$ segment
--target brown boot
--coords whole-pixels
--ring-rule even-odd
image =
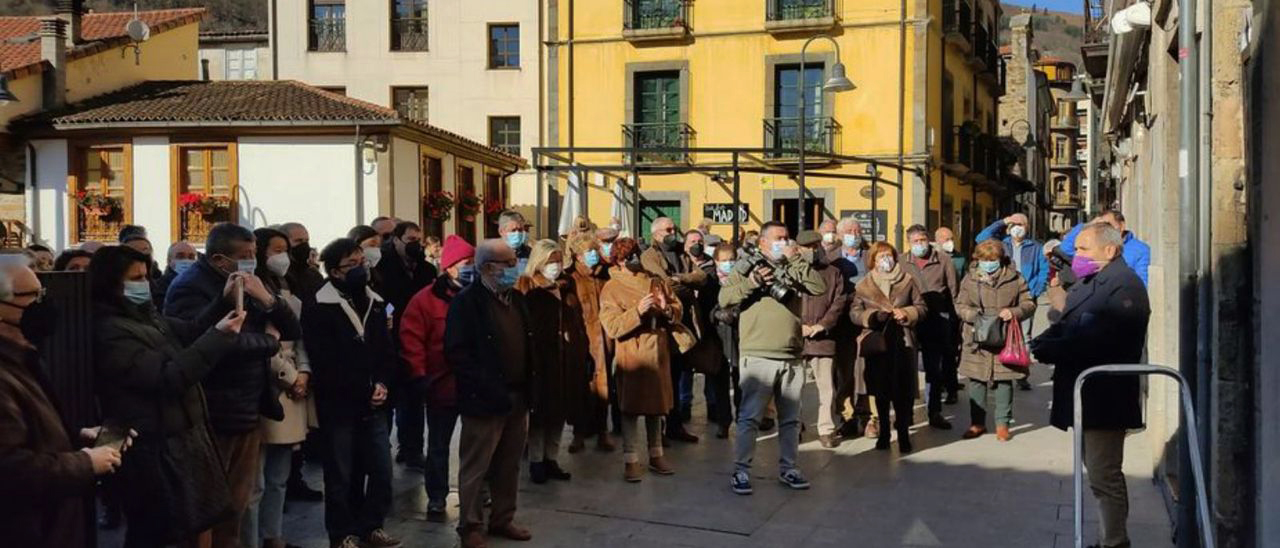
[[[974,439],[983,435],[986,433],[985,427],[978,425],[971,425],[962,436],[963,439]]]
[[[644,466],[638,462],[633,463],[624,463],[624,481],[632,483],[640,482],[644,474]]]
[[[660,456],[650,457],[649,464],[649,469],[659,475],[670,475],[674,474],[674,470],[666,461],[664,457]]]
[[[490,527],[488,531],[490,535],[518,541],[527,541],[532,539],[532,535],[530,531],[513,523],[509,523],[505,525],[496,527]]]
[[[997,425],[996,438],[1002,442],[1006,442],[1011,440],[1011,434],[1007,425]]]
[[[611,452],[615,450],[616,446],[612,438],[608,432],[603,432],[599,434],[596,447],[598,451],[607,452]]]

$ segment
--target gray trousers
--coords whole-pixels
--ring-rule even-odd
[[[1091,490],[1099,502],[1102,534],[1102,546],[1115,546],[1126,545],[1129,540],[1127,534],[1127,520],[1129,508],[1127,486],[1123,470],[1124,445],[1126,434],[1126,430],[1109,430],[1085,429],[1083,433],[1084,440],[1084,461]]]
[[[802,359],[778,360],[744,355],[741,359],[739,387],[743,394],[737,421],[737,435],[735,441],[735,466],[737,471],[748,472],[753,461],[760,420],[769,402],[773,400],[776,390],[778,397],[776,404],[780,454],[779,463],[779,474],[796,468],[799,442],[799,419],[802,391],[806,378],[804,364]]]

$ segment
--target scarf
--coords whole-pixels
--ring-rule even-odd
[[[899,264],[895,263],[894,267],[890,272],[886,273],[881,271],[877,268],[873,268],[870,273],[873,282],[880,291],[887,297],[891,297],[891,288],[902,280],[905,275]]]

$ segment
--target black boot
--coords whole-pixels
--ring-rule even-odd
[[[898,432],[899,453],[906,454],[912,453],[913,449],[910,439],[908,430],[904,429]]]
[[[531,481],[535,484],[545,484],[548,480],[548,471],[546,462],[530,462],[530,475]]]
[[[571,479],[571,474],[561,469],[556,461],[552,460],[545,461],[546,475],[549,479],[553,479],[563,481],[567,481]]]

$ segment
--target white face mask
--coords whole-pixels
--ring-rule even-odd
[[[894,259],[890,256],[881,256],[877,261],[877,268],[882,272],[888,272],[892,271],[895,265]]]
[[[1026,232],[1026,228],[1021,225],[1014,225],[1009,229],[1009,233],[1013,238],[1017,239],[1021,239],[1025,236]]]
[[[943,250],[949,254],[954,253],[954,249],[955,245],[953,240],[948,240],[950,241],[945,242],[940,245]]]
[[[852,234],[843,234],[842,237],[842,242],[845,248],[854,248],[858,246],[862,240],[860,236]]]
[[[822,239],[825,244],[830,244],[835,242],[835,232],[827,232],[822,234]]]
[[[285,276],[288,271],[291,264],[291,260],[288,253],[282,252],[267,258],[266,265],[269,270],[278,276]]]
[[[365,260],[368,268],[375,268],[382,258],[382,250],[377,247],[363,248]]]
[[[544,277],[550,280],[554,280],[558,278],[562,270],[562,265],[559,263],[548,263],[543,267],[541,271]]]

